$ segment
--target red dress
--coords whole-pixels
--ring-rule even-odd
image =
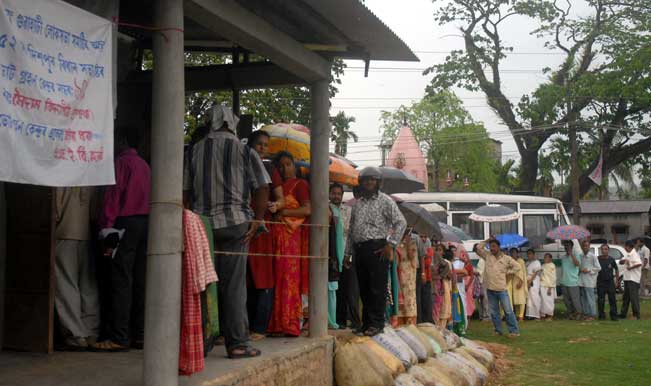
[[[304,234],[301,225],[305,222],[304,218],[283,217],[284,225],[278,225],[276,234],[275,281],[274,301],[269,329],[270,333],[300,336],[300,322],[302,315],[301,288],[301,259],[296,257],[302,255],[304,246],[302,246]],[[283,183],[283,189],[285,200],[285,209],[295,209],[309,202],[309,189],[306,181],[299,179],[289,179]]]

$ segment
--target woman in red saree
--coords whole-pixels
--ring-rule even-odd
[[[280,220],[283,224],[279,225],[276,233],[275,282],[274,300],[269,332],[275,335],[300,336],[300,322],[302,317],[301,284],[301,259],[297,257],[303,255],[303,237],[304,233],[301,226],[310,214],[309,188],[307,182],[296,177],[296,169],[293,157],[288,153],[280,153],[276,159],[277,165],[283,178],[284,207],[279,213]]]

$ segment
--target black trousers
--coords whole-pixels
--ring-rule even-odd
[[[110,297],[111,311],[108,324],[108,338],[114,342],[125,346],[129,345],[131,338],[135,340],[143,340],[144,336],[145,273],[148,230],[148,216],[117,217],[114,228],[119,229],[124,229],[124,234],[118,246],[115,257],[110,261]]]
[[[419,311],[420,313],[418,318],[419,322],[426,323],[434,323],[433,318],[433,295],[432,282],[424,282],[421,289],[421,305]]]
[[[337,291],[337,323],[341,326],[346,327],[349,320],[353,329],[361,326],[359,311],[360,292],[355,264],[354,264],[349,268],[343,268],[339,280],[339,287]]]
[[[252,285],[247,288],[247,301],[248,315],[251,331],[260,334],[265,334],[267,331],[271,316],[274,296],[274,289],[258,289]]]
[[[629,302],[632,308],[633,316],[639,319],[640,317],[640,305],[639,292],[640,284],[636,282],[632,281],[624,281],[624,289],[623,302],[621,312],[621,317],[626,318],[628,312]]]
[[[598,283],[597,288],[597,298],[598,312],[599,318],[605,318],[605,300],[606,296],[608,297],[609,307],[609,312],[611,319],[617,318],[618,314],[617,315],[616,293],[614,283],[610,282],[604,284]]]
[[[375,252],[386,246],[387,240],[371,240],[355,245],[355,259],[359,288],[363,307],[362,320],[362,327],[365,329],[372,327],[380,329],[384,328],[387,294],[389,260]]]
[[[219,278],[218,285],[218,295],[220,322],[220,328],[225,339],[225,344],[227,351],[249,345],[249,324],[247,308],[247,299],[246,276],[248,243],[242,243],[248,229],[248,223],[213,230],[215,247],[215,251],[233,252],[237,255],[216,254],[216,270]]]

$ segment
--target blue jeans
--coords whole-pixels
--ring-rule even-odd
[[[595,288],[585,287],[580,287],[580,295],[582,310],[583,315],[589,317],[594,317],[593,318],[597,316],[596,311]]]
[[[500,302],[505,315],[509,333],[519,333],[519,330],[517,321],[511,305],[508,293],[506,290],[502,291],[497,291],[487,290],[488,299],[490,314],[495,330],[498,334],[502,334],[502,322],[500,316]]]

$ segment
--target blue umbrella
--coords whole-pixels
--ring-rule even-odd
[[[518,234],[502,234],[495,237],[500,242],[502,250],[503,249],[518,248],[525,244],[529,241],[527,238],[522,236]]]

